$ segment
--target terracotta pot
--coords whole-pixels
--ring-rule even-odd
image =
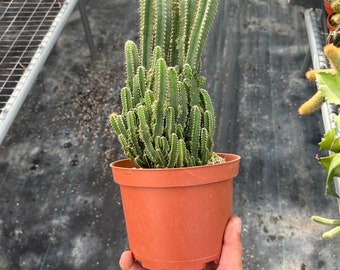
[[[132,162],[128,160],[121,160],[110,164],[115,182],[119,184],[121,193],[129,244],[131,250],[137,260],[141,262],[144,267],[149,269],[194,270],[203,269],[206,263],[213,261],[218,262],[221,250],[223,235],[226,225],[232,214],[232,203],[233,179],[238,173],[240,157],[232,154],[218,154],[226,159],[226,163],[193,167],[169,169],[140,169]]]
[[[335,30],[336,29],[332,26],[331,21],[332,16],[336,13],[331,13],[333,14],[329,14],[327,17],[327,27],[330,33],[331,32]]]
[[[327,16],[331,14],[335,13],[335,12],[332,7],[330,2],[326,0],[324,0],[324,6]]]

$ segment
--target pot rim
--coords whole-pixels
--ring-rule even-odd
[[[115,161],[111,162],[110,165],[111,168],[115,168],[123,170],[134,170],[138,169],[150,171],[161,171],[159,170],[168,171],[172,171],[177,170],[175,171],[191,169],[190,170],[200,169],[203,167],[222,166],[225,164],[237,161],[238,161],[242,158],[240,156],[236,154],[222,153],[215,153],[219,156],[224,158],[225,162],[224,163],[208,164],[199,166],[195,166],[176,168],[141,168],[132,161],[129,159],[122,159]]]
[[[239,168],[239,164],[241,157],[238,155],[234,154],[216,153],[227,161],[225,163],[213,164],[199,166],[176,168],[138,169],[134,163],[127,159],[119,160],[111,163],[110,166],[112,170],[114,181],[121,186],[153,188],[175,187],[196,186],[230,180],[237,176]]]

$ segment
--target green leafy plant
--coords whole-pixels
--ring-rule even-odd
[[[332,152],[335,154],[320,158],[316,157],[320,164],[327,173],[326,189],[326,194],[334,196],[340,198],[334,189],[333,186],[334,177],[340,177],[340,116],[335,116],[334,119],[335,127],[327,132],[324,136],[319,144],[321,150],[327,150]]]
[[[127,157],[143,168],[169,168],[204,165],[208,163],[221,161],[213,151],[213,139],[215,128],[215,117],[212,103],[208,92],[202,88],[205,82],[205,78],[200,76],[201,56],[203,48],[217,11],[218,0],[173,0],[169,1],[157,0],[140,0],[140,34],[139,47],[132,41],[127,41],[125,45],[126,70],[127,76],[126,85],[121,90],[122,114],[114,113],[110,115],[110,122],[117,135]]]
[[[333,187],[334,177],[340,177],[340,116],[334,116],[333,120],[334,120],[335,127],[327,132],[324,136],[319,144],[321,150],[327,150],[334,153],[328,156],[319,158],[317,155],[317,159],[324,170],[326,171],[327,175],[325,193],[340,199],[339,195]],[[340,220],[331,219],[327,219],[319,216],[312,216],[312,220],[318,223],[332,227],[333,228],[322,235],[323,239],[327,239],[340,235]]]

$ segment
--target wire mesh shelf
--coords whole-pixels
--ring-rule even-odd
[[[2,0],[0,7],[0,145],[27,95],[50,52],[78,1],[77,0]]]

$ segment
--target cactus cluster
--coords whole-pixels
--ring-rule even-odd
[[[201,55],[203,47],[217,10],[218,0],[140,0],[140,40],[139,49],[133,41],[127,41],[125,45],[125,54],[127,78],[125,87],[121,89],[122,114],[110,114],[110,122],[117,135],[127,157],[143,168],[169,168],[205,165],[216,156],[213,152],[213,139],[215,127],[215,121],[212,103],[207,91],[202,88],[205,78],[199,75],[201,63]]]

